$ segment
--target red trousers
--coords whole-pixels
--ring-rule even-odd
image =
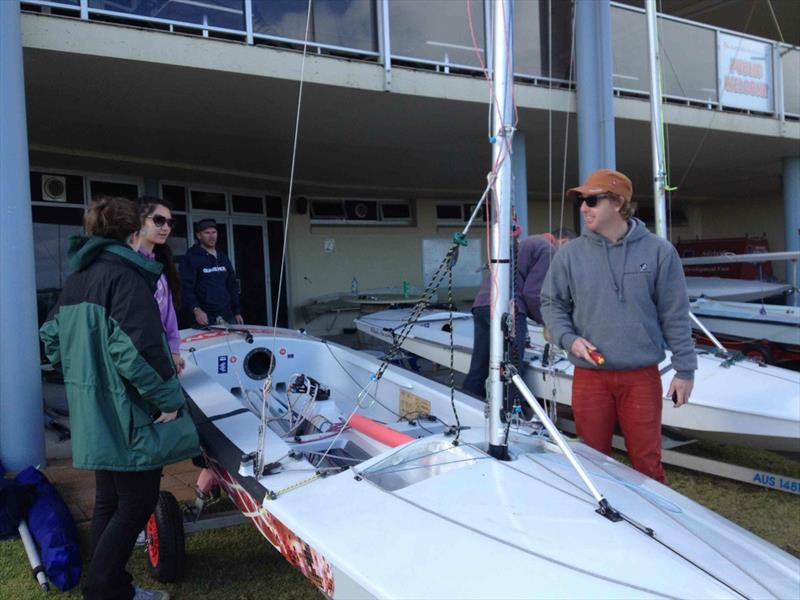
[[[623,433],[628,454],[635,469],[662,483],[667,483],[661,461],[661,431],[662,391],[661,380],[657,366],[653,366],[621,371],[588,369],[575,367],[572,391],[572,407],[578,435],[591,447],[606,454],[611,454],[613,432],[618,422]]]

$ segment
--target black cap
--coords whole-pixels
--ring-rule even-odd
[[[197,233],[205,230],[211,228],[217,229],[217,224],[215,219],[211,218],[205,218],[195,223],[194,228],[195,233]]]

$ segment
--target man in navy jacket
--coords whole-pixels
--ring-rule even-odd
[[[226,255],[216,249],[218,233],[216,221],[212,219],[203,219],[195,224],[195,233],[198,243],[191,247],[181,260],[179,267],[182,283],[183,304],[192,311],[195,322],[201,326],[218,323],[220,319],[228,323],[242,324],[239,294],[237,290],[236,277],[232,264]]]

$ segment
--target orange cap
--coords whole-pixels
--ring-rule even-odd
[[[591,196],[606,193],[612,193],[630,201],[633,193],[632,184],[629,178],[620,172],[608,169],[601,169],[590,174],[582,185],[571,189],[567,191],[567,198],[574,198],[578,196]]]

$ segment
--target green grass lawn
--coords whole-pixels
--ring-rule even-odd
[[[181,582],[172,585],[156,584],[147,575],[144,548],[137,547],[129,564],[136,584],[168,590],[176,599],[210,599],[241,600],[250,599],[291,600],[320,599],[322,595],[279,555],[252,525],[248,523],[236,527],[198,533],[187,537],[187,570]],[[800,496],[730,481],[677,468],[667,467],[667,476],[673,488],[800,558]],[[2,541],[0,545],[0,599],[28,600],[45,598],[33,579],[20,541]],[[692,450],[707,457],[748,464],[793,477],[800,477],[800,463],[777,455],[727,446],[703,444]],[[88,526],[84,524],[79,529],[83,547],[88,546]],[[80,593],[74,590],[60,597],[80,599]]]
[[[136,548],[128,566],[136,584],[168,591],[175,599],[203,599],[246,600],[252,599],[289,600],[319,600],[323,597],[301,574],[288,564],[249,522],[235,527],[197,533],[187,537],[187,562],[185,575],[180,582],[173,584],[162,584],[152,581],[147,574],[145,551],[143,547]],[[55,594],[43,594],[33,580],[28,562],[20,541],[2,541],[0,545],[0,600],[25,600],[44,599]],[[89,541],[88,524],[79,527],[80,542],[87,555]],[[77,588],[65,594],[56,593],[59,597],[80,599],[81,595]]]

